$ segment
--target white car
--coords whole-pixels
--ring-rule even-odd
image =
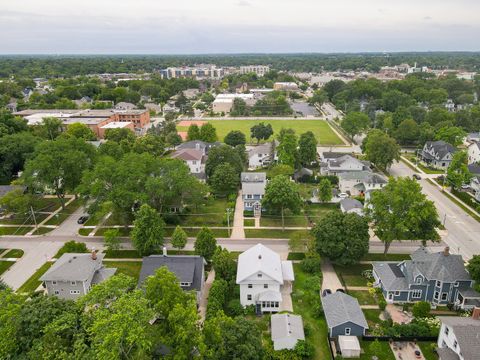
[[[338,196],[339,198],[344,199],[349,197],[350,196],[346,193],[340,193]]]

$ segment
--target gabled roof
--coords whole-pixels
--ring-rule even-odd
[[[148,276],[154,275],[155,271],[162,266],[166,266],[170,272],[174,273],[177,277],[179,282],[190,283],[191,285],[187,287],[181,287],[187,290],[195,290],[200,291],[202,287],[202,280],[204,268],[204,260],[202,256],[172,255],[153,255],[143,258],[141,271],[138,284],[141,285]]]
[[[329,166],[339,167],[346,162],[352,161],[351,162],[357,163],[360,165],[365,166],[365,163],[352,156],[347,154],[332,160],[329,162]]]
[[[264,172],[242,172],[241,175],[241,181],[244,183],[261,183],[266,181],[266,173]]]
[[[476,164],[470,164],[469,166],[468,164],[468,169],[471,174],[476,175],[480,175],[480,165]]]
[[[288,338],[292,338],[298,340],[304,340],[305,338],[302,316],[290,314],[286,314],[275,314],[271,316],[271,335],[272,341]]]
[[[478,359],[480,352],[480,320],[473,319],[472,317],[461,317],[443,316],[439,316],[440,321],[444,324],[452,328],[464,359],[469,360]]]
[[[338,152],[323,152],[322,154],[322,158],[327,159],[336,159],[346,155],[350,155],[348,153]]]
[[[284,284],[284,278],[282,268],[282,262],[279,255],[275,252],[262,244],[257,244],[239,255],[238,261],[236,283],[239,284],[254,274],[261,273],[271,278],[280,284]]]
[[[452,154],[456,152],[457,150],[455,147],[448,143],[442,140],[438,140],[440,141],[430,141],[426,142],[425,146],[430,149],[433,149],[438,159],[440,159],[444,158],[447,154],[451,153]]]
[[[345,198],[340,201],[340,205],[342,209],[346,212],[347,212],[353,209],[363,209],[363,204],[358,200],[357,199]]]
[[[190,149],[194,149],[201,150],[207,153],[210,148],[215,147],[221,145],[221,143],[219,142],[209,143],[199,140],[195,140],[191,141],[188,141],[181,144],[176,147],[177,150]]]
[[[101,253],[96,254],[96,259],[92,259],[92,254],[88,253],[65,253],[56,261],[44,275],[40,277],[40,281],[85,281],[93,276],[96,271],[102,267],[102,261],[105,255]]]
[[[204,156],[202,151],[201,150],[191,149],[182,149],[174,152],[171,156],[171,158],[176,158],[181,159],[186,161],[190,161],[194,160],[201,161],[203,157]]]
[[[332,328],[343,324],[349,322],[356,324],[368,330],[368,324],[356,298],[342,292],[334,292],[336,293],[322,297],[322,303],[328,327]]]

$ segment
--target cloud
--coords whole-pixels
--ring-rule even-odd
[[[238,0],[240,1],[236,2],[236,5],[242,7],[249,7],[254,6],[251,3],[245,0]]]
[[[425,16],[423,19],[428,21],[433,19],[433,18],[429,16]]]

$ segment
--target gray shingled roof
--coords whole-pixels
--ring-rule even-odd
[[[271,316],[271,337],[273,341],[286,338],[291,338],[303,340],[305,339],[303,323],[302,317],[298,315],[287,314],[275,314]]]
[[[458,150],[455,147],[448,143],[442,140],[438,140],[440,141],[430,141],[426,142],[427,149],[428,148],[433,148],[434,151],[437,156],[436,159],[442,159],[449,153],[454,153]]]
[[[200,291],[202,287],[202,279],[204,268],[204,260],[202,256],[172,255],[165,256],[161,255],[152,255],[143,258],[142,266],[138,284],[141,285],[148,276],[154,275],[155,271],[162,266],[166,266],[170,272],[173,272],[177,277],[179,282],[185,282],[192,283],[190,287],[181,287],[186,290],[195,290]]]
[[[397,263],[385,262],[373,262],[373,268],[381,280],[383,286],[387,291],[396,290],[408,290],[408,283],[407,278],[399,273],[399,269]]]
[[[102,267],[102,261],[105,255],[101,253],[97,254],[95,260],[92,259],[92,254],[88,253],[87,254],[79,253],[64,253],[40,279],[42,281],[85,281],[91,277],[96,271]]]
[[[334,152],[323,152],[322,155],[323,158],[326,159],[334,159],[339,158],[346,155],[350,155],[350,153]]]
[[[251,183],[264,182],[266,179],[266,173],[264,172],[242,172],[241,175],[241,181],[245,183]]]
[[[476,175],[480,175],[480,165],[475,164],[471,164],[467,166],[470,173]],[[480,148],[480,143],[479,146]]]
[[[444,360],[460,360],[460,358],[454,351],[447,347],[443,348],[439,348],[437,349],[437,353],[439,357],[439,359]]]
[[[473,360],[479,358],[480,350],[480,320],[473,319],[472,317],[463,317],[441,316],[439,318],[442,323],[452,328],[463,356],[465,360]]]
[[[334,292],[336,293],[322,297],[322,303],[327,323],[329,328],[332,328],[347,322],[351,322],[360,326],[368,330],[368,325],[364,315],[360,307],[357,299],[342,292]]]
[[[350,198],[345,198],[340,201],[340,205],[345,212],[349,211],[353,209],[363,209],[363,205],[359,200]]]

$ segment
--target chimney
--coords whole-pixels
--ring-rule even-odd
[[[96,260],[97,258],[96,250],[92,250],[91,256],[92,260]]]
[[[449,246],[445,247],[443,252],[444,256],[449,256],[450,252],[449,254],[449,247],[447,247]]]
[[[165,256],[166,258],[167,254],[167,249],[164,245],[163,250],[163,256]]]
[[[475,307],[472,312],[472,318],[476,320],[480,320],[480,309],[479,307]]]

